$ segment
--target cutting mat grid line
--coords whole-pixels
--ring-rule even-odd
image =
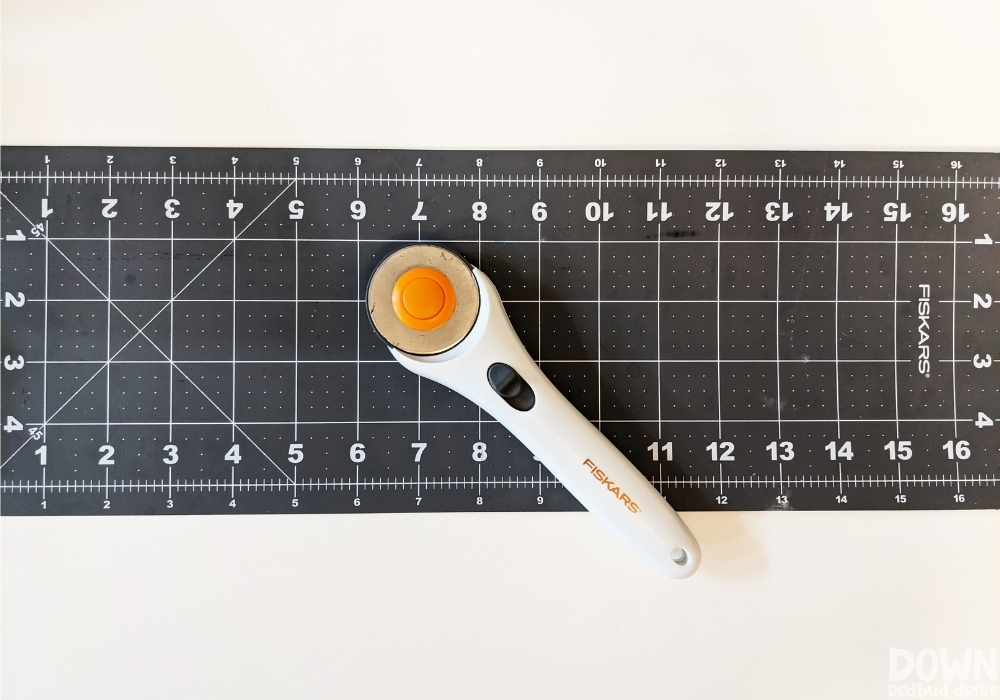
[[[1000,381],[994,362],[1000,343],[997,229],[1000,221],[1000,158],[995,154],[684,152],[455,152],[4,147],[0,178],[0,285],[4,294],[0,508],[8,515],[79,514],[571,510],[580,506],[542,466],[492,418],[450,391],[410,375],[393,360],[364,317],[364,283],[382,256],[414,240],[451,246],[491,276],[529,352],[569,399],[600,427],[678,509],[876,509],[1000,507]]]

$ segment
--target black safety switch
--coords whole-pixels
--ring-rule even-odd
[[[526,381],[511,367],[503,363],[494,363],[488,368],[487,375],[488,382],[493,389],[499,395],[510,405],[517,410],[524,411],[530,410],[534,406],[535,398],[533,391]]]

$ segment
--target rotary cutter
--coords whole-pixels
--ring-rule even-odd
[[[700,546],[682,520],[652,485],[605,436],[556,389],[530,357],[510,323],[496,289],[487,276],[453,252],[436,245],[417,244],[405,247],[389,255],[375,270],[368,286],[367,304],[373,326],[402,365],[417,374],[437,382],[468,398],[498,420],[540,460],[561,483],[617,536],[662,573],[678,579],[692,575],[701,559]]]

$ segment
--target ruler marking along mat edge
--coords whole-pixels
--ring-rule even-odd
[[[439,242],[466,256],[496,282],[517,331],[546,374],[634,462],[678,510],[1000,508],[1000,310],[1000,153],[681,151],[487,151],[296,149],[2,147],[0,154],[0,292],[3,296],[0,504],[5,515],[573,510],[578,503],[502,427],[464,399],[399,367],[370,328],[363,302],[368,276],[382,257],[408,242]]]

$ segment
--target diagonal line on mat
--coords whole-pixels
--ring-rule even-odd
[[[30,220],[28,216],[23,213],[13,202],[7,195],[0,191],[0,195],[31,225],[33,229],[35,228],[39,228],[39,226],[35,224]]]
[[[139,331],[122,346],[122,350],[126,347],[141,334],[163,311],[167,310],[174,301],[202,274],[233,244],[233,241],[237,239],[245,233],[253,223],[277,201],[294,183],[294,181],[287,186],[249,223],[232,239],[227,241],[226,245],[186,284],[171,297],[170,301],[154,314],[150,318],[139,330]]]
[[[141,328],[129,318],[60,250],[48,238],[44,233],[46,241],[56,249],[109,303],[127,320],[139,331],[125,342],[119,352],[141,335],[149,340],[143,332],[163,311],[167,310],[174,301],[230,247],[236,239],[243,235],[278,199],[294,185],[293,180],[266,206],[232,239],[227,241],[226,245],[186,284],[172,296],[170,300],[145,323]],[[33,228],[38,228],[6,195],[0,192],[3,197],[18,211]]]
[[[127,321],[139,332],[128,340],[115,355],[116,356],[130,343],[141,334],[150,342],[153,343],[143,331],[149,325],[148,321],[140,330],[139,326],[128,317],[114,301],[87,276],[48,236],[47,233],[42,233],[41,238],[69,263],[80,275],[85,280],[95,289],[102,298],[106,301]],[[41,228],[40,226],[36,226],[25,214],[18,209],[18,211],[28,222],[34,228]],[[10,202],[6,195],[2,196]]]
[[[88,379],[55,411],[47,418],[43,416],[44,421],[42,425],[44,431],[48,422],[76,397],[90,382],[108,368],[109,364],[107,361]],[[0,464],[0,469],[7,464],[26,444],[34,439],[34,437],[30,437]]]
[[[267,459],[287,480],[292,481],[291,477],[261,448],[253,440],[235,421],[235,416],[230,417],[182,370],[173,361],[162,349],[145,334],[144,330],[161,313],[168,308],[173,301],[223,254],[236,239],[248,230],[257,219],[295,183],[291,181],[260,213],[244,227],[236,237],[220,250],[218,254],[178,292],[172,296],[171,300],[147,321],[141,328],[127,315],[53,242],[49,238],[47,234],[43,234],[44,240],[55,250],[127,321],[138,331],[82,385],[67,401],[48,417],[43,417],[43,427],[95,378],[104,370],[109,368],[110,363],[133,341],[141,335],[196,389]],[[39,228],[1,191],[0,193],[33,228]],[[30,437],[20,446],[0,465],[0,469],[15,456],[34,437]]]
[[[171,360],[171,365],[196,389],[222,414],[224,418],[232,424],[266,459],[290,482],[294,481],[263,449],[259,447],[249,435],[231,418],[182,370],[175,364]]]

